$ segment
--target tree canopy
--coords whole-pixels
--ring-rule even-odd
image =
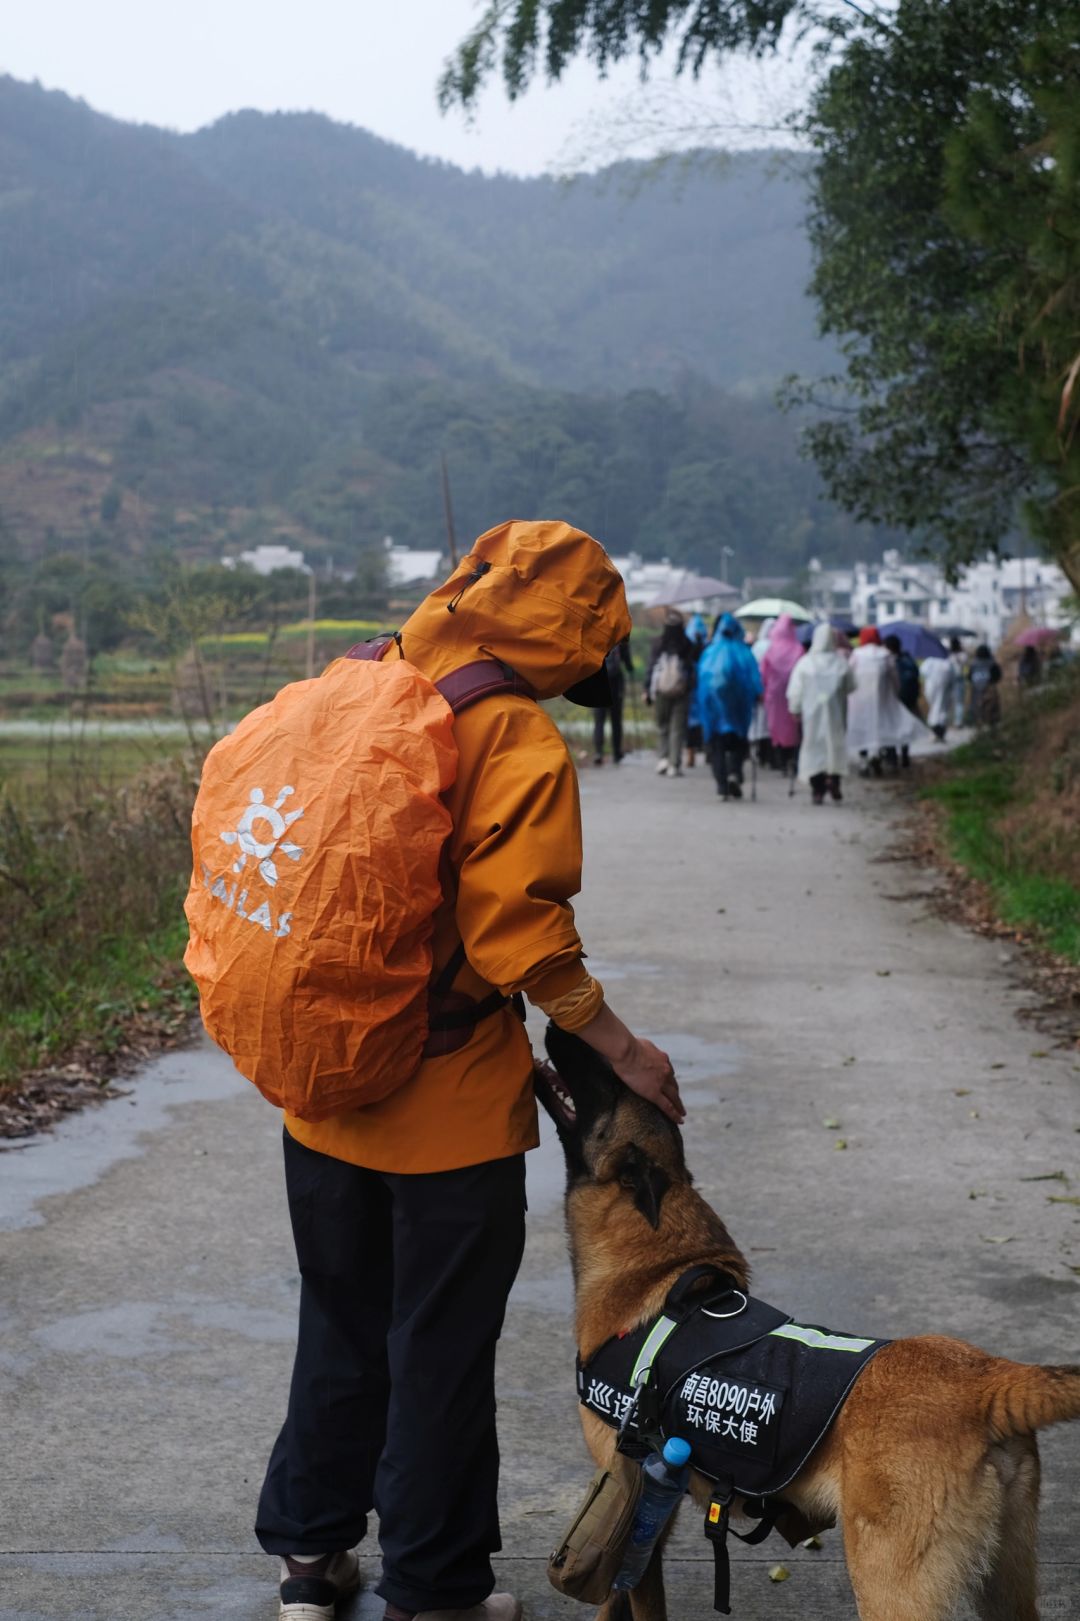
[[[1008,539],[1022,501],[1030,527],[1080,587],[1080,453],[1077,402],[1069,386],[1080,366],[1080,14],[1072,0],[902,0],[889,34],[855,40],[822,80],[806,121],[819,155],[812,181],[811,235],[816,267],[812,283],[824,329],[837,336],[848,365],[834,407],[808,430],[808,441],[832,492],[856,514],[935,534],[948,562],[959,563]],[[821,400],[821,389],[803,385],[794,396]]]
[[[644,65],[675,41],[677,72],[735,52],[762,54],[809,36],[817,48],[818,72],[809,102],[797,126],[816,153],[809,224],[815,264],[812,283],[823,331],[838,340],[847,370],[831,384],[794,379],[787,398],[816,407],[805,439],[833,494],[855,515],[914,530],[953,567],[1008,540],[1021,514],[1080,590],[1080,9],[1074,0],[759,0],[493,0],[445,70],[441,102],[471,105],[488,77],[500,70],[509,96],[518,96],[541,65],[549,78],[558,78],[573,57],[587,54],[600,68],[636,52]]]
[[[441,106],[472,106],[485,82],[498,70],[509,98],[516,99],[527,87],[541,64],[548,80],[557,80],[573,58],[585,53],[603,74],[611,64],[636,53],[644,66],[671,42],[677,42],[676,70],[699,73],[709,59],[740,50],[761,56],[778,48],[786,25],[815,32],[821,42],[844,34],[856,19],[866,23],[887,16],[887,8],[845,0],[490,0],[479,20],[446,65],[438,90]]]

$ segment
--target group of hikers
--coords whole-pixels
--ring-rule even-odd
[[[909,766],[912,743],[930,734],[943,743],[949,727],[995,725],[1000,717],[1001,668],[985,644],[968,659],[954,636],[945,657],[926,657],[920,665],[894,634],[883,638],[875,626],[861,629],[853,648],[846,632],[824,622],[813,627],[808,648],[792,615],[763,620],[751,644],[739,619],[730,613],[718,614],[710,633],[703,616],[668,608],[644,675],[644,701],[653,707],[658,733],[657,773],[678,778],[703,750],[723,800],[742,798],[747,760],[793,775],[810,787],[812,804],[842,800],[842,780],[853,757],[865,777]],[[622,759],[622,714],[626,677],[634,672],[628,641],[622,643],[607,659],[613,704],[594,715],[594,764],[603,765],[605,724],[610,715],[614,761]]]

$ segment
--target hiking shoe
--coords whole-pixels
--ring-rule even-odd
[[[359,1560],[354,1550],[324,1555],[317,1560],[304,1562],[289,1556],[282,1557],[280,1571],[280,1621],[334,1621],[336,1601],[354,1592],[360,1584]]]
[[[521,1621],[522,1611],[520,1603],[509,1593],[493,1593],[481,1604],[465,1609],[456,1609],[418,1612],[413,1621]]]
[[[658,761],[656,768],[656,774],[661,775],[666,775],[669,769],[667,759],[662,759]]]

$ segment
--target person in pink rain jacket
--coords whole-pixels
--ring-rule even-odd
[[[765,720],[773,748],[773,763],[786,773],[793,762],[800,739],[800,723],[788,707],[787,698],[788,683],[794,667],[805,652],[797,638],[794,621],[789,614],[782,614],[774,626],[761,667],[764,689]]]

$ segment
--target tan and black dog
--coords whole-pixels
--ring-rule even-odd
[[[841,1525],[847,1566],[862,1621],[945,1621],[966,1594],[982,1621],[1036,1621],[1036,1545],[1039,1462],[1035,1431],[1080,1416],[1080,1366],[1039,1367],[998,1359],[956,1339],[927,1335],[890,1342],[866,1365],[832,1426],[783,1496],[815,1528]],[[722,1221],[695,1190],[685,1164],[680,1132],[660,1111],[625,1088],[596,1054],[577,1038],[549,1026],[547,1048],[555,1071],[537,1069],[537,1094],[556,1125],[568,1167],[567,1222],[575,1288],[577,1344],[586,1361],[608,1340],[656,1319],[675,1280],[696,1263],[712,1263],[746,1287],[750,1269]],[[659,1548],[638,1588],[607,1601],[599,1620],[664,1621],[662,1552]],[[582,1407],[584,1435],[597,1465],[636,1468],[615,1452],[616,1431]],[[709,1501],[711,1483],[695,1475],[690,1492],[703,1507]]]

